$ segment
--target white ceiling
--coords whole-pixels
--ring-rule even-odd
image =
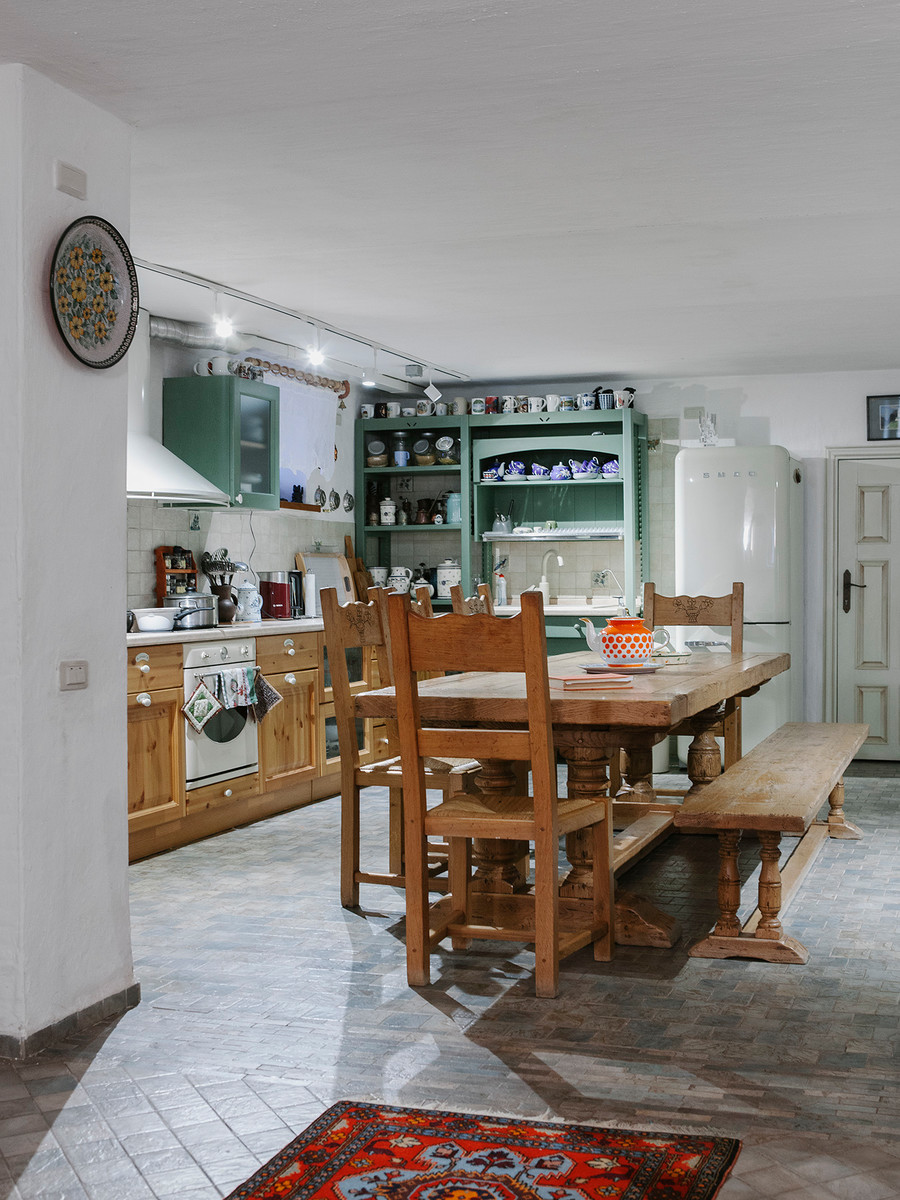
[[[478,378],[596,374],[598,381],[624,377],[882,368],[900,366],[900,7],[895,0],[438,0],[164,0],[140,5],[119,0],[0,0],[0,61],[24,62],[135,125],[132,250],[137,257],[210,278]]]

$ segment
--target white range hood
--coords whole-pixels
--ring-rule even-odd
[[[151,385],[149,315],[141,309],[134,338],[126,356],[128,371],[127,495],[128,499],[154,499],[161,502],[188,503],[207,505],[228,506],[230,501],[226,494],[165,447],[150,432]]]

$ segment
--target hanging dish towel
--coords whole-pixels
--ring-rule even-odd
[[[271,710],[283,701],[282,697],[257,668],[257,673],[255,682],[256,702],[253,707],[257,722],[261,722]]]
[[[252,667],[224,668],[211,676],[204,676],[204,680],[209,684],[223,708],[228,709],[256,704],[256,694],[254,684],[256,668]]]
[[[182,710],[186,718],[193,728],[199,733],[210,719],[223,709],[223,706],[205,683],[201,680],[187,702],[183,705]]]

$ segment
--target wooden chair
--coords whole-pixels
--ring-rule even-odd
[[[412,987],[430,983],[430,949],[448,934],[458,946],[475,937],[535,943],[537,996],[555,997],[559,986],[559,958],[593,942],[595,959],[609,960],[613,943],[612,825],[608,797],[558,799],[542,600],[539,593],[524,593],[521,613],[511,618],[449,613],[426,621],[411,612],[407,596],[392,594],[389,598],[392,653],[404,787],[406,860],[406,929],[408,981]],[[458,669],[463,664],[468,671],[524,672],[528,706],[528,728],[429,728],[421,723],[417,671]],[[533,841],[536,877],[532,897],[513,898],[506,926],[486,926],[473,909],[479,893],[472,893],[469,864],[472,839]],[[454,795],[430,810],[425,806],[426,764],[434,754],[530,762],[534,795],[518,794],[515,789],[494,794]],[[559,838],[580,828],[591,828],[595,886],[590,917],[561,920],[558,889]],[[450,895],[429,908],[426,836],[439,835],[450,840]]]
[[[475,596],[465,597],[461,584],[451,585],[450,594],[452,612],[462,615],[474,615],[478,613],[483,613],[489,616],[494,616],[493,599],[488,585],[484,583],[478,583]]]
[[[697,626],[729,626],[731,630],[731,649],[737,653],[743,650],[743,582],[734,582],[731,593],[719,597],[697,596],[664,596],[657,593],[653,583],[644,584],[643,620],[646,627],[652,629],[658,626],[674,627]],[[724,703],[720,725],[712,729],[713,734],[724,738],[724,768],[728,768],[741,757],[740,697],[736,697]],[[693,730],[687,725],[671,730],[673,735],[693,736]]]
[[[399,756],[361,764],[355,717],[355,706],[347,669],[346,650],[357,647],[374,648],[380,686],[390,686],[392,679],[390,653],[382,617],[384,588],[370,588],[367,602],[356,601],[340,605],[335,588],[325,588],[320,594],[332,682],[341,766],[341,904],[348,909],[359,905],[359,883],[369,883],[403,887],[402,854],[393,845],[388,872],[363,871],[360,867],[360,789],[371,786],[388,787],[393,823],[399,829],[403,778]],[[430,759],[428,766],[426,786],[439,789],[445,796],[465,788],[479,769],[475,761]],[[438,855],[431,869],[436,874],[446,869],[446,855]],[[392,751],[396,746],[396,721],[388,724],[388,740]],[[446,883],[436,885],[436,890],[445,890]]]

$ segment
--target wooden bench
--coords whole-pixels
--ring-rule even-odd
[[[826,837],[859,839],[860,831],[846,820],[843,813],[843,772],[868,736],[868,726],[860,724],[784,724],[714,780],[693,791],[674,815],[676,829],[715,831],[719,838],[720,873],[718,883],[719,919],[712,933],[689,950],[692,956],[716,958],[739,957],[782,963],[806,963],[810,954],[800,942],[784,933],[778,914],[798,890]],[[756,831],[761,842],[758,909],[742,927],[738,919],[741,886],[738,868],[738,846],[742,831]],[[782,869],[779,865],[779,842],[782,834],[800,835],[799,842]],[[827,822],[814,821],[826,799],[830,806]]]

